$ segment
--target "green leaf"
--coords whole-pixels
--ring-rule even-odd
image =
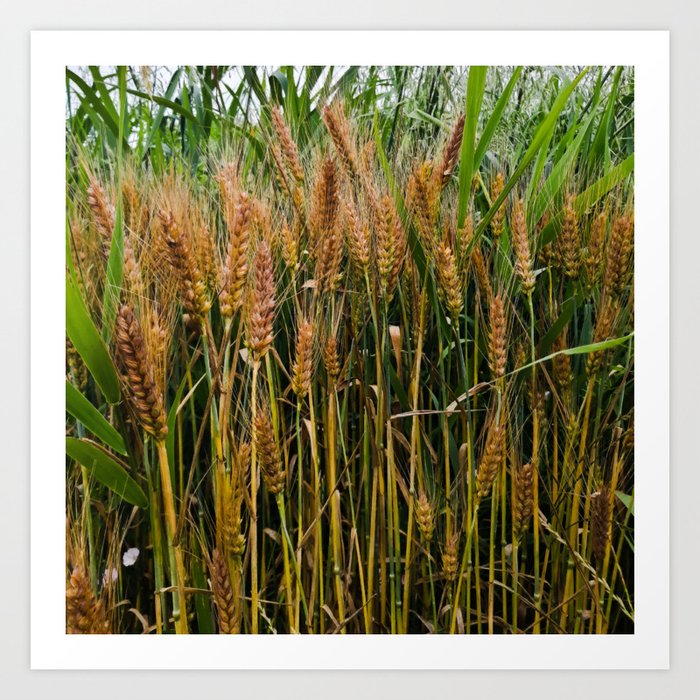
[[[544,213],[545,209],[559,191],[571,172],[578,156],[581,146],[595,115],[595,104],[588,118],[578,126],[578,133],[554,167],[538,195],[532,210],[532,222],[538,222]]]
[[[177,390],[168,413],[167,421],[166,449],[168,456],[168,461],[171,469],[174,469],[175,463],[175,431],[177,415],[183,391],[187,382],[190,372],[186,372]]]
[[[106,346],[90,317],[77,285],[71,275],[67,275],[66,282],[66,331],[68,336],[109,403],[117,403],[120,399],[120,387],[117,373]]]
[[[243,69],[244,75],[253,92],[262,106],[266,106],[269,103],[264,89],[254,66],[244,66]]]
[[[479,139],[478,143],[475,150],[474,161],[474,172],[478,169],[499,123],[513,91],[522,71],[522,66],[518,66],[513,73],[501,96],[496,103]]]
[[[122,146],[124,143],[128,143],[126,131],[128,123],[128,104],[126,94],[127,89],[126,84],[126,66],[117,66],[120,107],[119,118],[119,157],[121,160]]]
[[[123,273],[124,237],[121,189],[122,153],[121,145],[124,138],[124,131],[127,119],[127,106],[125,70],[122,65],[118,70],[119,93],[120,97],[119,144],[117,151],[117,202],[114,229],[111,240],[106,275],[106,280],[103,300],[102,333],[103,340],[108,344],[111,339],[118,306],[121,294],[121,288]]]
[[[445,130],[449,127],[445,123],[445,122],[429,114],[418,108],[415,108],[412,112],[405,114],[405,118],[431,124]]]
[[[173,74],[166,90],[165,96],[158,102],[159,108],[150,130],[145,146],[144,153],[148,152],[155,139],[156,133],[159,129],[166,110],[171,104],[177,104],[172,101],[172,97],[179,84],[180,77],[182,73],[182,68],[178,68]],[[155,101],[157,100],[148,95],[147,99]]]
[[[577,304],[580,300],[575,295],[566,299],[562,304],[560,314],[554,323],[540,341],[540,352],[546,353],[558,336],[559,336],[571,319]]]
[[[556,352],[543,357],[515,369],[504,376],[510,376],[552,359],[560,355],[568,355],[570,356],[606,350],[620,345],[630,340],[634,337],[634,332],[625,336],[596,343],[586,344]],[[465,393],[460,396],[447,407],[447,412],[454,411],[458,404],[466,399],[468,395]]]
[[[127,92],[132,95],[139,97],[146,100],[154,102],[164,108],[168,108],[183,117],[193,122],[198,123],[197,117],[186,107],[168,98],[155,95],[150,95],[141,91],[129,88]],[[171,79],[171,84],[174,90],[177,86],[177,82],[173,83]]]
[[[305,71],[305,81],[303,90],[306,95],[310,96],[316,84],[323,72],[324,68],[323,66],[308,66]]]
[[[528,184],[525,198],[528,203],[532,201],[536,189],[540,182],[541,176],[548,158],[550,145],[555,130],[556,122],[554,122],[546,134],[538,153]]]
[[[70,81],[74,83],[84,95],[84,100],[91,105],[95,112],[101,117],[103,122],[115,138],[115,142],[119,137],[120,130],[113,103],[109,98],[105,104],[95,89],[87,84],[82,78],[72,71],[68,69],[66,73]],[[125,148],[128,150],[128,143]]]
[[[605,175],[584,191],[578,194],[573,202],[574,209],[579,217],[588,211],[606,194],[634,172],[634,155],[630,155],[627,159],[614,167]],[[558,232],[558,225],[556,221],[552,221],[540,232],[540,245],[545,245],[553,240]]]
[[[481,221],[466,252],[467,256],[476,244],[493,217],[505,200],[529,164],[536,156],[547,139],[568,99],[575,88],[587,72],[588,67],[578,74],[576,78],[564,87],[558,94],[550,111],[541,123],[514,173],[508,181],[498,198],[492,203],[491,207]]]
[[[71,252],[71,243],[73,235],[71,229],[71,225],[68,213],[68,210],[66,213],[66,249],[65,253],[66,257],[66,264],[68,269],[68,273],[74,276],[75,274],[75,268],[72,257]]]
[[[344,72],[330,88],[330,95],[337,93],[343,94],[349,87],[357,77],[359,70],[359,66],[352,66],[347,69]]]
[[[117,120],[117,112],[112,99],[110,92],[98,66],[88,66],[93,79],[93,87],[98,95],[99,95],[106,110],[112,115],[113,119]]]
[[[118,193],[114,229],[110,245],[110,251],[107,265],[106,278],[103,300],[102,323],[102,337],[106,344],[112,337],[113,330],[120,298],[123,273],[123,231],[122,218],[121,195]]]
[[[288,82],[287,77],[283,74],[281,70],[277,70],[268,78],[271,96],[274,97],[275,102],[280,105],[284,104],[285,96],[288,91]]]
[[[213,634],[215,630],[212,615],[212,609],[210,600],[207,594],[208,584],[203,564],[204,560],[201,550],[200,542],[198,537],[192,535],[191,542],[192,556],[190,560],[190,569],[192,573],[193,584],[194,588],[204,591],[204,593],[194,592],[194,601],[197,620],[197,626],[199,634]]]
[[[66,380],[66,410],[81,423],[85,428],[121,455],[127,455],[127,450],[123,438],[86,397],[84,397],[72,383]]]
[[[487,68],[483,66],[472,66],[469,71],[467,86],[465,122],[461,146],[459,180],[458,219],[459,228],[463,227],[466,217],[471,188],[472,178],[474,173],[475,151],[475,139],[477,124],[483,98]]]
[[[123,467],[118,463],[105,451],[97,445],[87,440],[66,437],[66,451],[67,455],[86,468],[97,481],[110,489],[127,502],[145,509],[148,507],[148,500],[142,489],[129,475]]]
[[[605,167],[609,166],[609,135],[613,119],[614,111],[620,79],[622,72],[621,66],[616,69],[613,83],[605,111],[591,148],[592,155],[603,160]]]
[[[616,491],[615,493],[617,497],[623,504],[628,511],[634,516],[634,495],[625,494],[620,491]]]
[[[577,214],[581,215],[590,209],[599,199],[610,191],[626,178],[634,172],[634,155],[630,155],[629,157],[614,167],[605,175],[584,191],[577,196],[574,202],[574,208]]]
[[[608,340],[595,343],[585,344],[572,348],[568,348],[542,357],[517,369],[509,374],[513,374],[536,365],[552,359],[560,355],[566,355],[571,356],[607,350],[620,345],[632,339],[634,335],[634,331],[628,335]]]

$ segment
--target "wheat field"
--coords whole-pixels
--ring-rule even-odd
[[[66,99],[66,631],[83,634],[422,634],[606,634],[634,632],[634,73],[629,68],[296,67],[184,66],[173,68],[91,66],[68,69]]]

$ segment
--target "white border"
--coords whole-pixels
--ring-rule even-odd
[[[32,32],[31,49],[31,668],[140,669],[545,669],[660,669],[669,667],[669,37],[668,32],[261,32]],[[64,418],[65,283],[64,278],[65,145],[65,66],[91,64],[292,64],[601,65],[635,65],[636,306],[635,379],[636,388],[635,469],[636,615],[635,634],[624,636],[366,636],[109,636],[100,638],[65,635]]]

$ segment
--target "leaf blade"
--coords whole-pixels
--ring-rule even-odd
[[[474,158],[474,170],[478,169],[504,112],[514,88],[522,72],[522,66],[518,66],[515,70],[504,91],[494,107],[492,112],[484,128],[476,146]]]
[[[118,453],[126,456],[128,454],[124,440],[117,430],[111,425],[91,402],[70,382],[66,380],[66,411],[75,418],[90,432],[101,440]]]
[[[96,480],[111,490],[121,498],[129,503],[144,509],[148,508],[148,500],[144,492],[132,477],[105,451],[94,443],[83,439],[66,437],[66,452],[68,456],[86,468]]]
[[[459,189],[458,210],[458,227],[462,228],[466,219],[467,210],[473,174],[474,174],[476,128],[483,98],[487,68],[483,66],[472,66],[469,71],[466,100],[466,109],[465,122],[460,153]]]
[[[87,310],[77,285],[69,274],[66,279],[66,332],[73,345],[85,363],[109,403],[114,404],[119,402],[121,394],[118,376],[106,346]]]
[[[535,157],[546,140],[551,128],[558,118],[570,95],[589,69],[585,68],[567,85],[560,91],[550,111],[540,124],[530,144],[513,174],[507,182],[498,198],[494,201],[476,229],[474,235],[466,253],[469,254],[478,241],[493,217],[505,200],[529,164]]]

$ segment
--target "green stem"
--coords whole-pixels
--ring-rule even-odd
[[[183,555],[180,544],[173,544],[177,526],[174,498],[167,452],[165,444],[162,440],[156,442],[159,461],[159,468],[169,552],[172,567],[174,571],[174,577],[177,589],[173,594],[173,615],[175,619],[175,626],[177,634],[188,634],[188,628],[185,593],[185,571]]]
[[[257,492],[258,488],[257,467],[256,432],[257,396],[257,383],[260,364],[259,358],[254,358],[253,363],[252,378],[251,401],[252,431],[250,484],[251,494],[249,540],[250,548],[251,586],[251,633],[258,634],[258,590],[257,513]]]
[[[533,484],[533,542],[534,574],[534,618],[533,634],[539,634],[541,630],[540,611],[541,590],[540,575],[540,547],[539,524],[539,411],[539,398],[537,394],[536,377],[536,364],[532,366],[532,400],[533,404],[532,411],[533,428],[532,449]],[[528,295],[528,304],[530,315],[530,328],[531,362],[536,363],[535,334],[535,318],[533,304],[532,291]]]

